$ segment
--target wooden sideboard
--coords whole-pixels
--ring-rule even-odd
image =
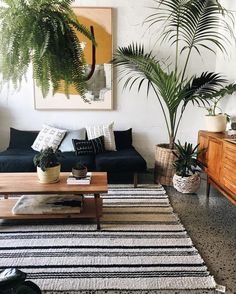
[[[200,155],[198,159],[204,164],[207,175],[207,194],[209,197],[210,189],[210,185],[214,186],[217,189],[235,205],[236,205],[236,143],[229,142],[225,139],[230,139],[227,133],[215,133],[204,131],[199,131],[198,137],[199,149],[204,148],[205,152]]]

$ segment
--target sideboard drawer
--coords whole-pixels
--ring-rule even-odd
[[[225,178],[223,179],[224,183],[224,186],[233,193],[236,193],[236,186],[235,181],[230,180],[230,179]]]

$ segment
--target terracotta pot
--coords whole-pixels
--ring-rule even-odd
[[[39,167],[37,167],[37,173],[39,180],[40,183],[54,183],[59,181],[60,175],[60,170],[61,166],[60,165],[56,165],[58,166],[48,168],[44,171]]]
[[[173,186],[173,178],[175,171],[173,164],[176,158],[176,157],[173,153],[174,150],[168,148],[169,144],[158,144],[160,145],[156,145],[155,156],[155,160],[154,179],[155,183],[159,183],[163,185],[169,186]]]
[[[182,193],[194,193],[199,189],[200,185],[200,181],[201,181],[200,177],[198,173],[196,173],[188,177],[182,177],[175,174],[173,178],[173,185],[176,190]]]
[[[212,132],[222,132],[226,130],[227,120],[227,119],[226,115],[222,114],[219,114],[215,116],[211,116],[209,115],[205,116],[206,127],[207,131]]]

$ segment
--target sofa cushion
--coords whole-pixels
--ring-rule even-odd
[[[127,149],[132,148],[132,128],[129,129],[124,131],[114,131],[115,142],[116,144],[116,149],[119,150]]]
[[[114,151],[107,152],[96,155],[95,160],[96,166],[96,170],[98,171],[117,172],[138,172],[146,170],[146,163],[144,159],[142,157],[134,148],[130,148],[130,149]]]
[[[33,163],[33,158],[36,153],[37,155],[37,152],[36,152],[31,149],[32,150],[14,149],[9,149],[0,153],[0,172],[35,172],[36,168]]]
[[[104,125],[88,126],[86,127],[88,139],[92,139],[96,138],[100,136],[104,136],[105,149],[109,151],[114,151],[116,150],[115,141],[114,135],[113,126],[114,123],[112,123],[108,125]]]
[[[27,131],[10,128],[10,140],[8,149],[22,149],[31,150],[31,146],[35,140],[38,134],[38,131]]]
[[[84,128],[80,128],[82,129],[74,130],[67,131],[66,135],[63,140],[59,148],[61,151],[62,152],[72,152],[74,151],[74,147],[72,141],[72,139],[76,139],[83,140],[85,139],[86,129]]]
[[[63,151],[62,156],[64,156],[59,158],[59,162],[61,163],[61,171],[72,171],[72,167],[74,167],[77,162],[79,162],[83,164],[87,167],[89,171],[93,171],[95,170],[95,166],[94,155],[80,155],[78,156],[74,153],[76,152],[64,152]]]

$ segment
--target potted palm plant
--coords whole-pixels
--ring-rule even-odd
[[[54,183],[59,181],[60,171],[60,163],[58,160],[58,156],[60,156],[60,151],[54,151],[53,148],[49,147],[45,149],[40,151],[39,153],[34,156],[33,160],[34,164],[37,168],[37,173],[39,180],[40,183]]]
[[[165,121],[170,143],[157,145],[155,155],[155,181],[165,185],[172,185],[172,180],[174,172],[173,163],[175,157],[172,152],[181,121],[184,113],[189,103],[200,105],[206,105],[208,102],[207,95],[212,95],[225,87],[226,80],[219,74],[211,72],[204,72],[198,76],[194,75],[189,77],[186,73],[192,53],[195,51],[201,56],[204,51],[213,51],[217,46],[221,51],[226,52],[225,45],[228,40],[226,34],[221,34],[220,29],[222,27],[232,35],[233,34],[229,18],[229,13],[221,6],[217,0],[156,0],[155,3],[154,11],[145,21],[150,27],[161,24],[162,30],[157,38],[163,41],[168,41],[175,51],[175,57],[171,64],[168,58],[168,64],[163,63],[163,59],[159,58],[152,52],[146,52],[143,44],[133,43],[125,47],[121,47],[116,50],[113,60],[114,65],[120,68],[122,74],[121,79],[125,80],[125,87],[131,88],[137,84],[139,90],[146,85],[148,94],[153,90],[160,105]],[[180,63],[180,56],[184,53],[183,57]]]
[[[18,88],[32,61],[33,67],[33,73],[36,84],[42,91],[44,98],[52,87],[53,94],[62,86],[61,82],[63,79],[64,91],[67,96],[69,95],[69,85],[73,84],[82,97],[84,98],[86,83],[86,69],[82,44],[81,44],[78,36],[78,32],[84,35],[95,44],[93,30],[89,30],[81,24],[79,22],[71,7],[72,0],[24,0],[20,1],[10,0],[3,0],[0,9],[0,70],[2,82],[12,82]]]
[[[173,179],[173,185],[176,190],[182,193],[194,193],[199,189],[200,185],[200,176],[197,171],[201,170],[203,167],[202,163],[196,158],[203,150],[198,150],[199,144],[194,147],[191,143],[186,142],[183,146],[178,140],[178,143],[175,143],[176,150],[177,152],[173,151],[174,155],[176,156],[176,160],[174,161],[175,173]]]

